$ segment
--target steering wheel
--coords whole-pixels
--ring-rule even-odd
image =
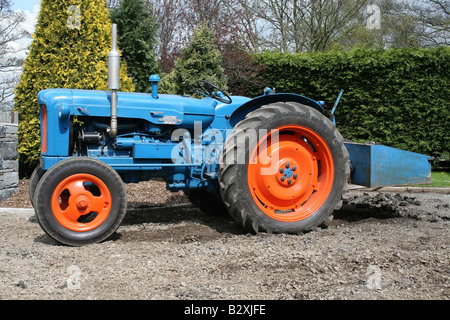
[[[216,86],[204,80],[199,80],[198,79],[197,84],[199,91],[199,93],[212,98],[226,104],[231,104],[232,100],[228,94]]]

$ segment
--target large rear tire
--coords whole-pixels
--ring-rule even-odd
[[[225,214],[227,214],[228,211],[219,194],[213,193],[203,190],[190,190],[185,192],[193,206],[199,208],[199,210],[211,216],[215,216]]]
[[[84,157],[76,157],[61,161],[48,170],[38,183],[34,198],[35,208],[37,219],[41,227],[50,237],[63,244],[73,246],[80,246],[100,242],[108,238],[119,226],[126,213],[127,203],[126,189],[118,173],[104,162],[95,159]]]
[[[343,139],[331,121],[313,108],[298,103],[288,102],[267,105],[248,114],[245,119],[235,126],[234,133],[227,138],[222,156],[219,180],[223,200],[233,218],[247,230],[254,233],[262,231],[278,233],[301,233],[315,229],[319,226],[331,221],[333,212],[342,206],[342,197],[348,190],[347,178],[350,174],[349,157]]]

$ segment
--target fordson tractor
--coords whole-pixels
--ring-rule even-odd
[[[229,95],[215,85],[202,80],[198,80],[198,92],[206,96],[200,99],[186,96],[167,95],[158,93],[158,75],[151,75],[152,93],[119,93],[119,54],[116,48],[116,26],[113,24],[112,49],[109,55],[109,91],[94,91],[63,89],[50,89],[39,92],[41,131],[41,152],[40,163],[31,177],[29,193],[40,226],[52,238],[65,245],[78,246],[104,241],[117,230],[127,211],[127,197],[125,183],[144,181],[154,178],[163,178],[169,191],[185,191],[194,204],[206,201],[218,207],[225,207],[237,223],[250,232],[289,233],[300,234],[331,221],[333,212],[341,207],[343,195],[348,191],[348,182],[369,186],[392,184],[426,182],[429,176],[430,167],[426,156],[382,146],[346,143],[333,122],[324,115],[323,103],[296,94],[276,93],[267,88],[261,96],[253,99]]]

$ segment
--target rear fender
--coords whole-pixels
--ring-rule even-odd
[[[239,122],[244,119],[247,114],[259,108],[264,105],[279,102],[297,102],[311,107],[317,110],[323,114],[324,111],[321,105],[317,102],[311,99],[297,94],[282,93],[280,94],[272,94],[258,97],[249,101],[238,108],[234,111],[230,117],[229,124],[233,127]]]

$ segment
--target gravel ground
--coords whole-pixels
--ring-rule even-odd
[[[160,181],[128,185],[129,211],[121,226],[111,239],[102,243],[79,248],[61,246],[46,236],[39,226],[31,210],[17,210],[12,208],[30,208],[27,189],[27,180],[22,180],[18,193],[0,204],[0,219],[0,299],[22,300],[27,299],[94,299],[233,300],[237,299],[268,300],[286,299],[291,300],[348,300],[391,299],[450,300],[450,267],[449,250],[450,194],[424,193],[402,193],[353,190],[346,196],[345,204],[328,227],[302,235],[250,235],[234,224],[229,216],[209,216],[186,204],[187,200],[183,193],[169,193],[164,188],[164,183]]]

